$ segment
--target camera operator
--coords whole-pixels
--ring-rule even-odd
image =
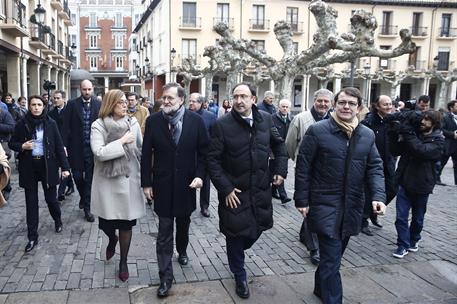
[[[396,173],[396,180],[399,185],[396,204],[396,219],[395,224],[397,232],[397,249],[393,252],[393,256],[397,258],[402,258],[409,252],[416,252],[421,235],[428,198],[434,187],[437,176],[435,165],[436,161],[440,159],[444,148],[444,138],[440,129],[440,112],[429,110],[422,113],[418,116],[410,114],[409,118],[402,121],[399,128],[400,141],[391,147],[395,149],[394,153],[401,155]],[[410,226],[408,228],[408,216],[411,208],[412,217]],[[420,118],[420,123],[419,127],[414,125],[418,117]],[[415,113],[415,111],[409,111]]]

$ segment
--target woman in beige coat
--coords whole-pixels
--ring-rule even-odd
[[[137,224],[135,220],[145,215],[144,197],[140,184],[140,157],[142,142],[142,138],[140,126],[134,117],[130,118],[127,114],[127,101],[123,92],[119,90],[111,90],[104,96],[98,119],[91,126],[91,146],[94,156],[94,169],[91,194],[92,198],[92,212],[99,217],[99,227],[110,238],[106,251],[106,259],[110,260],[114,255],[117,242],[119,240],[120,250],[119,278],[123,281],[127,280],[129,276],[127,264],[127,259],[132,233],[132,227]],[[119,230],[119,237],[116,236],[115,230]]]

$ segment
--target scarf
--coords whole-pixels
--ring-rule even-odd
[[[123,147],[125,152],[124,156],[114,159],[102,162],[101,163],[101,174],[106,177],[111,178],[121,176],[126,176],[130,175],[130,170],[129,161],[134,158],[140,160],[141,154],[137,146],[136,141],[133,142],[128,144],[124,144]],[[127,131],[131,130],[131,117],[126,116],[116,121],[110,116],[109,116],[102,119],[107,135],[107,144],[116,140],[120,139]]]
[[[29,126],[34,130],[36,130],[37,126],[41,125],[45,120],[47,118],[47,114],[45,108],[41,114],[42,115],[36,116],[32,115],[31,111],[28,111],[25,116],[26,121]]]
[[[166,114],[162,111],[163,117],[166,119],[170,126],[170,130],[172,137],[173,140],[176,146],[178,144],[182,131],[182,125],[183,117],[185,113],[185,109],[182,105],[176,112],[170,115]]]
[[[329,114],[329,111],[325,114],[322,116],[319,115],[317,111],[316,111],[314,107],[313,108],[312,106],[310,111],[315,121],[317,122],[324,119],[327,119]]]
[[[11,172],[11,170],[4,150],[0,144],[0,166],[2,166],[4,170],[2,174],[0,174],[0,190],[4,189],[8,182]],[[0,191],[0,207],[3,207],[7,202],[4,198],[2,192]]]
[[[359,122],[357,117],[354,117],[352,121],[353,122],[346,122],[341,120],[336,114],[336,112],[332,112],[330,115],[334,120],[335,122],[342,130],[344,132],[348,135],[349,138],[351,138],[353,132],[358,125]]]

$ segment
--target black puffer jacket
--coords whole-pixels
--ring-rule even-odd
[[[350,140],[347,136],[336,124],[333,118],[313,124],[309,127],[302,141],[296,163],[295,190],[294,198],[296,207],[309,207],[308,220],[311,231],[334,238],[342,238],[360,233],[364,202],[364,184],[366,184],[371,194],[371,200],[385,202],[383,167],[382,161],[375,146],[375,138],[373,132],[368,128],[361,124],[355,129]]]
[[[273,225],[270,170],[268,164],[270,147],[277,161],[273,174],[278,174],[286,178],[287,172],[287,153],[283,142],[272,122],[271,115],[260,111],[253,105],[253,123],[252,127],[234,110],[220,118],[212,128],[212,138],[208,155],[208,169],[213,183],[218,191],[219,207],[220,229],[223,234],[230,237],[247,237],[253,239],[258,238],[262,231],[269,229]],[[232,209],[226,206],[225,201],[226,196],[235,188],[242,190],[237,195],[241,202],[240,207]]]
[[[445,142],[441,130],[434,130],[430,135],[416,135],[413,131],[405,132],[401,132],[403,140],[396,145],[397,150],[395,152],[401,155],[396,172],[396,177],[397,183],[405,189],[408,193],[423,194],[431,194],[436,182],[437,174],[435,165],[436,161],[440,160],[444,151]]]

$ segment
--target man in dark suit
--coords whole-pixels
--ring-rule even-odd
[[[163,105],[162,111],[153,114],[147,119],[142,150],[141,169],[141,184],[147,199],[154,199],[154,210],[159,218],[159,224],[156,249],[159,270],[160,284],[157,293],[158,297],[167,297],[173,280],[172,258],[173,252],[173,231],[174,221],[176,217],[176,247],[179,255],[178,261],[182,266],[188,263],[187,249],[190,220],[190,216],[196,208],[196,188],[202,188],[205,172],[205,160],[207,147],[209,139],[203,120],[200,116],[185,109],[184,104],[184,90],[178,83],[168,83],[163,88],[163,93],[162,97]]]
[[[454,184],[457,185],[457,100],[451,100],[447,105],[449,113],[446,113],[443,118],[442,129],[443,133],[445,137],[445,149],[443,157],[441,160],[441,168],[440,168],[436,183],[439,185],[446,185],[441,181],[440,177],[443,169],[450,157],[451,157],[453,162],[454,176]]]
[[[64,111],[66,107],[66,92],[61,90],[55,90],[53,96],[53,100],[54,106],[52,110],[48,114],[57,124],[57,125],[62,137]],[[62,201],[65,199],[65,195],[71,195],[74,191],[74,186],[73,181],[71,175],[67,177],[62,177],[59,185],[57,195],[58,201]],[[64,190],[68,187],[67,191]]]
[[[202,117],[209,136],[211,127],[213,126],[216,121],[217,117],[214,113],[204,109],[202,106],[205,101],[205,97],[198,93],[192,93],[189,97],[189,110],[198,114]],[[206,174],[203,180],[203,185],[200,191],[200,209],[201,214],[205,217],[210,217],[209,209],[210,195],[210,181],[209,174]]]
[[[90,144],[90,140],[91,124],[97,119],[101,103],[93,94],[93,85],[91,81],[87,80],[83,80],[80,85],[81,96],[75,99],[70,100],[64,112],[63,138],[76,186],[80,196],[80,201],[79,205],[80,209],[84,209],[85,217],[88,222],[93,222],[94,218],[90,211],[91,189],[93,170],[93,156]]]

